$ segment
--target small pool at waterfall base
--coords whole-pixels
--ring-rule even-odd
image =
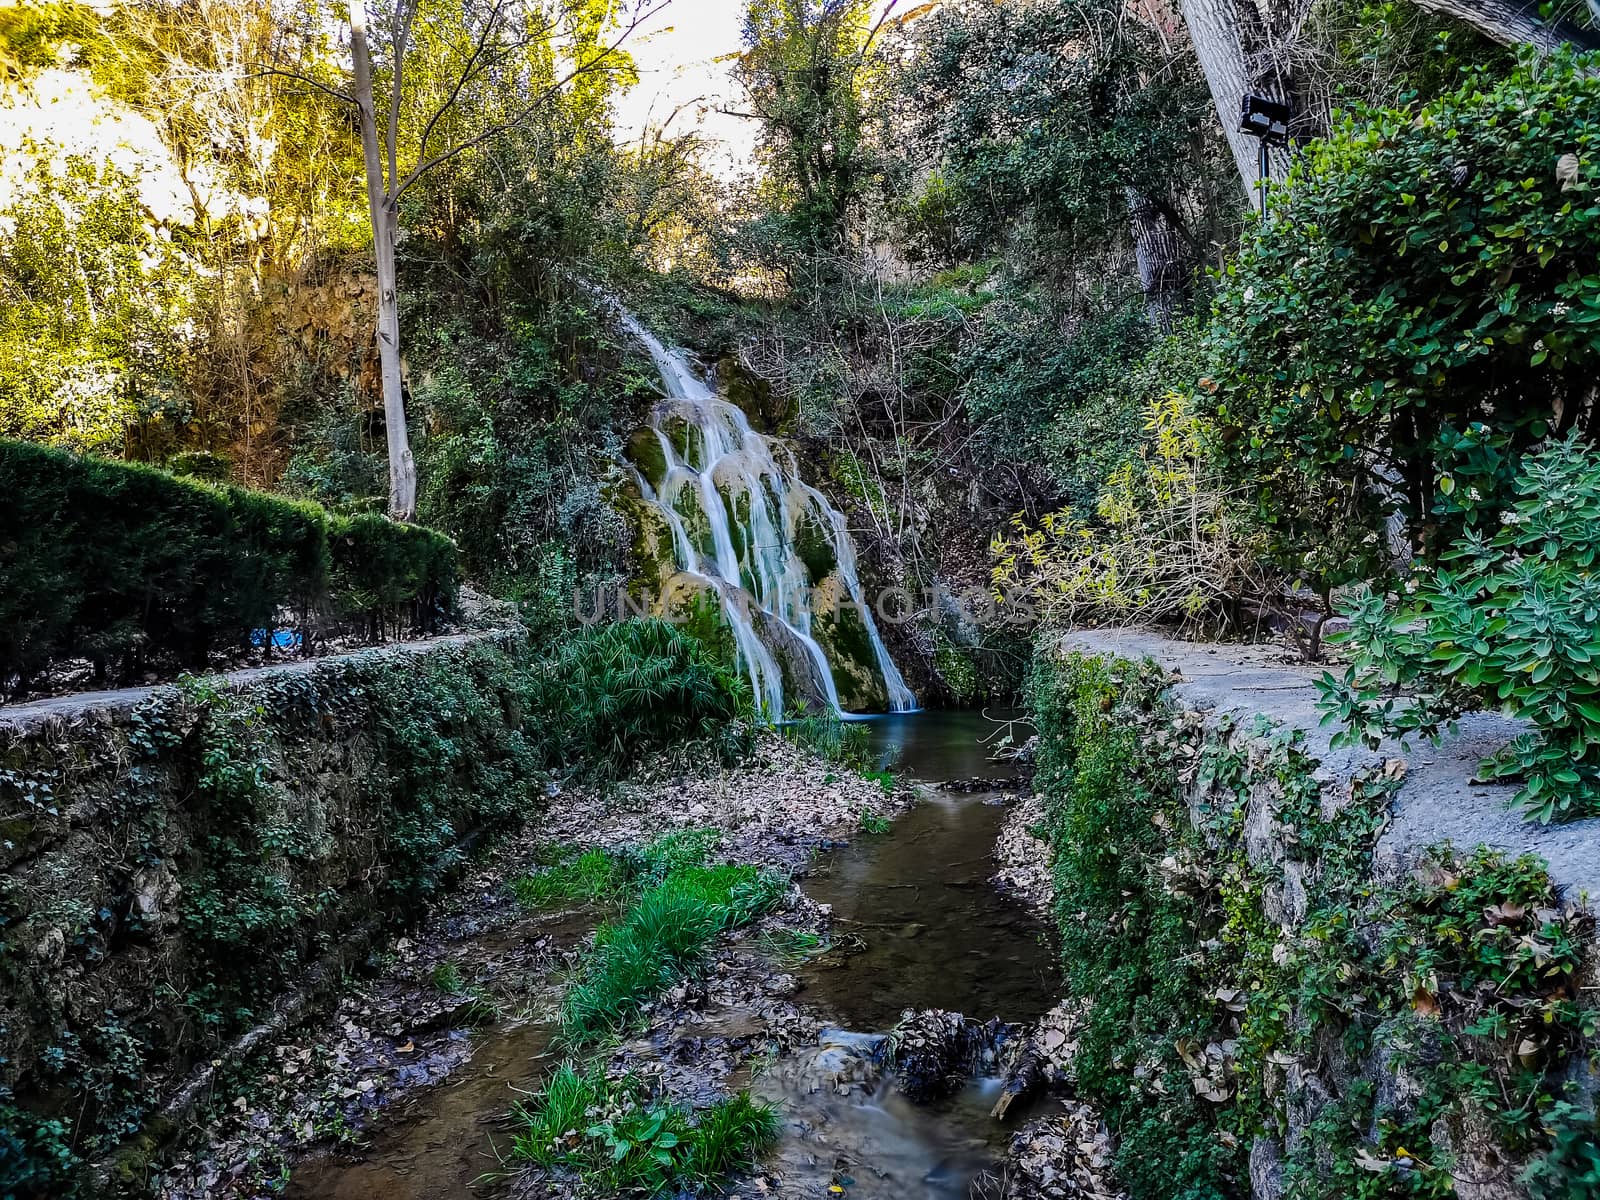
[[[1032,1115],[1015,1105],[1005,1126],[989,1117],[1003,1080],[977,1078],[940,1103],[914,1105],[895,1088],[884,1039],[906,1009],[941,1008],[980,1021],[1028,1022],[1048,1010],[1060,994],[1056,955],[1045,924],[993,886],[993,847],[1007,810],[1001,795],[983,792],[947,792],[934,787],[884,835],[861,834],[818,856],[802,886],[814,900],[833,906],[832,945],[793,970],[801,985],[797,1001],[830,1023],[817,1045],[786,1054],[757,1071],[750,1086],[756,1096],[780,1106],[784,1135],[763,1161],[785,1197],[856,1200],[969,1200],[979,1182],[994,1175],[1012,1130]],[[504,1119],[518,1092],[533,1089],[559,1056],[547,1052],[549,1032],[533,1025],[485,1031],[470,1064],[454,1079],[416,1097],[407,1115],[375,1135],[363,1162],[311,1161],[296,1170],[287,1192],[300,1200],[418,1200],[507,1195],[506,1181],[478,1177],[495,1166],[494,1147],[508,1140]],[[987,761],[988,746],[1007,731],[1003,720],[971,712],[923,711],[870,718],[865,724],[876,763],[924,783],[1012,775],[1010,767]]]

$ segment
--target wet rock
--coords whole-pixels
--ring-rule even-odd
[[[924,1104],[951,1094],[979,1069],[998,1066],[1000,1050],[1012,1033],[1010,1027],[996,1021],[983,1026],[957,1013],[936,1009],[905,1011],[891,1036],[896,1086],[911,1101]]]
[[[982,792],[1015,792],[1024,790],[1029,786],[1026,777],[1018,775],[1006,776],[976,776],[944,780],[938,785],[941,790],[961,794],[968,794]]]
[[[1116,1186],[1111,1169],[1114,1152],[1113,1141],[1091,1106],[1068,1100],[1063,1113],[1031,1122],[1012,1138],[1005,1164],[1007,1200],[1127,1200],[1126,1194]]]

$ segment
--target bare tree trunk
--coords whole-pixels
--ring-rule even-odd
[[[352,0],[350,11],[355,100],[358,109],[371,221],[374,240],[378,293],[377,342],[385,417],[390,480],[389,515],[396,520],[410,521],[415,515],[416,470],[408,439],[402,380],[395,255],[396,209],[388,195],[383,172],[374,107],[371,68],[363,0]]]
[[[1547,53],[1566,43],[1572,43],[1583,49],[1600,49],[1600,32],[1585,28],[1563,18],[1547,21],[1541,18],[1539,0],[1416,0],[1419,7],[1455,18],[1475,28],[1494,41],[1507,45],[1530,44]]]
[[[1164,333],[1171,330],[1173,320],[1185,297],[1188,272],[1186,246],[1180,233],[1147,197],[1130,187],[1126,191],[1134,250],[1148,317],[1153,327]]]
[[[1258,205],[1259,141],[1239,129],[1242,96],[1262,87],[1246,68],[1246,53],[1255,48],[1245,45],[1246,35],[1239,7],[1254,0],[1182,0],[1183,16],[1232,153],[1247,197]],[[1290,157],[1286,148],[1269,148],[1267,179],[1280,183],[1287,175]]]

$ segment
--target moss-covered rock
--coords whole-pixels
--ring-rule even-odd
[[[720,359],[717,366],[717,374],[725,398],[743,411],[755,427],[767,433],[778,433],[787,429],[798,415],[798,405],[795,398],[779,396],[769,381],[748,370],[736,356],[729,354]]]
[[[821,580],[816,587],[812,633],[831,664],[841,707],[850,712],[887,711],[889,704],[887,689],[878,665],[861,611],[851,599],[841,579],[834,573]]]
[[[645,500],[633,480],[629,479],[608,491],[605,499],[626,517],[633,532],[633,572],[628,585],[629,595],[636,603],[657,595],[662,584],[678,570],[675,541],[670,524],[657,505]]]
[[[667,463],[666,452],[656,431],[650,427],[641,426],[630,435],[625,451],[627,457],[653,489],[659,491],[667,476]]]
[[[798,516],[794,532],[795,551],[807,568],[810,586],[815,587],[836,570],[838,563],[832,530],[821,515],[808,504]]]

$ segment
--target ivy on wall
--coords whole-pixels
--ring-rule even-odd
[[[1249,729],[1207,725],[1165,699],[1165,678],[1155,665],[1073,656],[1036,662],[1029,695],[1041,738],[1038,781],[1046,799],[1065,972],[1084,1009],[1076,1068],[1079,1093],[1099,1106],[1119,1140],[1120,1181],[1135,1196],[1192,1200],[1241,1194],[1254,1170],[1281,1176],[1287,1195],[1298,1198],[1452,1196],[1461,1165],[1517,1179],[1539,1197],[1593,1196],[1580,1136],[1593,1117],[1569,1081],[1569,1066],[1594,1051],[1598,1014],[1579,989],[1589,962],[1592,917],[1559,897],[1540,861],[1436,846],[1411,875],[1390,884],[1374,880],[1372,854],[1404,771],[1390,762],[1355,778],[1347,792],[1321,785],[1300,734],[1262,722]]]

